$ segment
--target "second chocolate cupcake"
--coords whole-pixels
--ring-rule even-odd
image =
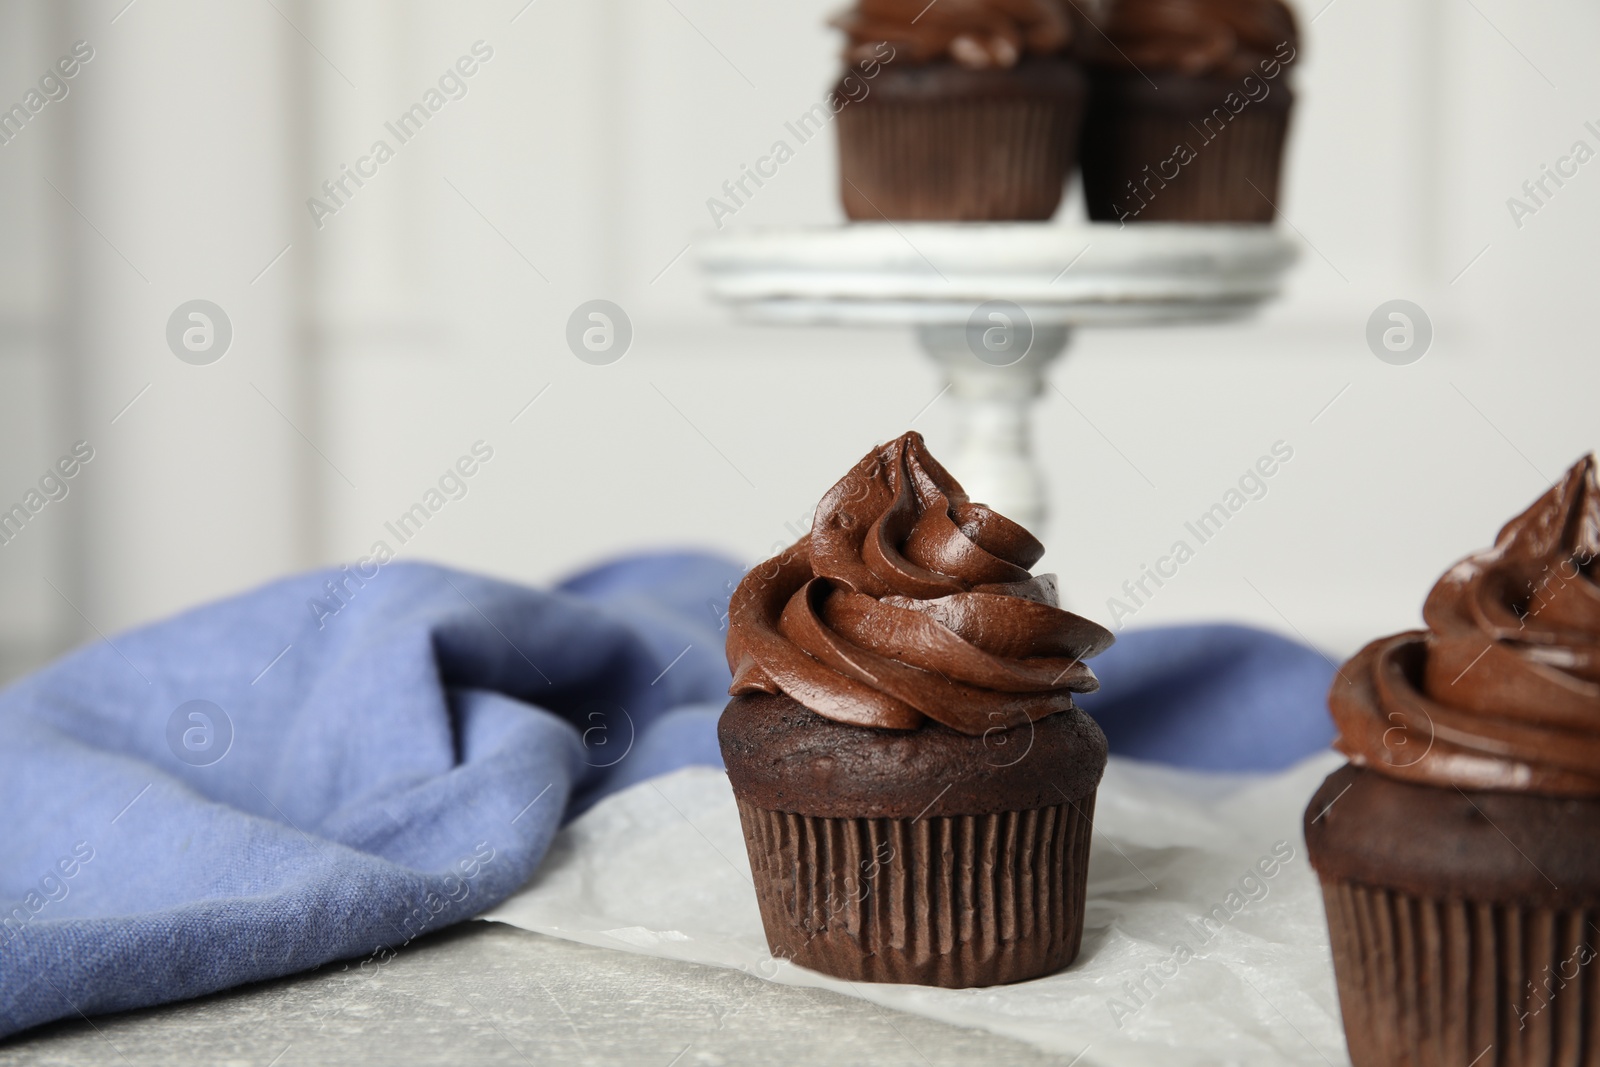
[[[1297,55],[1298,37],[1293,16],[1281,0],[1115,0],[1102,28],[1084,35],[1091,74],[1090,101],[1081,150],[1086,203],[1091,219],[1103,221],[1271,222],[1279,195],[1280,167],[1293,99],[1286,71]]]
[[[820,502],[809,536],[746,575],[730,602],[727,652],[735,695],[719,722],[720,742],[742,821],[763,921],[773,955],[846,979],[963,987],[1022,981],[1069,965],[1079,949],[1095,793],[1107,760],[1105,736],[1072,698],[1099,685],[1084,661],[1112,644],[1110,631],[1058,608],[1054,576],[1029,574],[1044,549],[1027,531],[966,496],[913,432],[870,452]]]
[[[1067,5],[1058,0],[964,0],[935,5],[923,0],[861,0],[835,23],[849,34],[845,74],[836,96],[850,96],[851,79],[871,90],[837,115],[842,204],[851,220],[1043,220],[1055,214],[1074,163],[1086,89],[1082,69],[1067,57],[1076,33]]]
[[[1423,607],[1428,631],[1397,634],[1372,643],[1344,666],[1329,695],[1341,749],[1352,762],[1328,778],[1304,814],[1308,855],[1322,882],[1339,995],[1351,1059],[1357,1067],[1409,1064],[1418,1067],[1539,1067],[1600,1062],[1600,833],[1600,492],[1592,457],[1579,463],[1541,499],[1502,529],[1494,548],[1462,560],[1440,579]]]

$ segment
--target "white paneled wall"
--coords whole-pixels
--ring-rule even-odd
[[[49,576],[95,626],[110,630],[309,564],[354,557],[382,538],[402,553],[539,582],[607,553],[645,546],[710,545],[751,561],[791,535],[817,497],[870,444],[903,430],[939,389],[933,370],[900,332],[772,330],[736,326],[704,298],[692,247],[713,224],[704,203],[827,89],[837,69],[830,0],[777,5],[714,0],[550,0],[433,4],[354,0],[221,6],[178,0],[11,6],[0,12],[0,96],[18,93],[66,45],[88,38],[98,54],[31,144],[0,147],[0,473],[5,500],[75,438],[94,438],[98,456],[67,500],[45,509],[32,544],[0,547],[0,644],[13,658],[93,631],[42,579]],[[1283,222],[1307,242],[1285,299],[1254,323],[1230,328],[1081,334],[1054,377],[1079,410],[1049,394],[1036,426],[1054,497],[1048,561],[1077,605],[1093,614],[1277,439],[1297,450],[1280,477],[1137,616],[1136,623],[1223,616],[1294,629],[1343,652],[1366,636],[1412,623],[1430,582],[1600,437],[1590,385],[1600,161],[1586,166],[1518,229],[1504,201],[1600,123],[1599,11],[1576,0],[1521,6],[1507,0],[1308,0]],[[838,222],[832,135],[812,140],[727,225],[742,227]],[[1422,303],[1436,324],[1435,349],[1411,368],[1379,364],[1362,341],[1367,314],[1396,296]],[[234,320],[234,349],[208,368],[179,363],[162,337],[170,310],[194,296],[217,301]],[[628,309],[636,341],[620,364],[595,368],[573,358],[562,339],[570,311],[597,296]],[[384,528],[478,440],[495,452],[467,487],[403,547]],[[480,41],[492,54],[404,145],[386,129]],[[395,152],[318,227],[305,202],[384,139]],[[937,449],[952,427],[942,400],[916,421]]]
[[[86,71],[67,82],[67,98],[48,103],[17,132],[6,126],[7,142],[0,146],[0,426],[0,510],[22,504],[59,456],[70,451],[71,376],[61,361],[64,256],[60,231],[70,211],[46,181],[60,182],[70,115],[80,102],[94,72]],[[0,672],[15,674],[71,639],[77,631],[75,616],[51,583],[66,596],[80,599],[78,522],[95,470],[71,481],[65,499],[48,502],[18,533],[10,526],[0,527],[0,640]],[[0,6],[0,107],[20,102],[74,40],[43,2]]]
[[[78,114],[72,188],[87,223],[73,230],[74,270],[67,299],[74,325],[72,357],[80,367],[82,432],[105,438],[96,490],[88,499],[86,616],[103,629],[171,610],[312,561],[315,524],[306,438],[318,439],[299,342],[302,255],[292,248],[268,268],[291,240],[293,135],[301,121],[290,49],[299,43],[271,5],[129,8],[114,24],[103,20],[107,8],[96,5],[81,12],[79,36],[100,35],[97,91],[84,93]],[[166,324],[176,306],[198,297],[218,304],[232,321],[232,344],[220,362],[196,367],[178,360],[167,345]]]

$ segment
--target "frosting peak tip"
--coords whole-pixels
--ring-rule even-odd
[[[1328,699],[1340,732],[1340,751],[1395,777],[1470,788],[1521,790],[1558,795],[1600,796],[1600,512],[1600,487],[1594,455],[1584,456],[1528,508],[1502,528],[1493,549],[1475,554],[1451,567],[1432,589],[1423,608],[1427,631],[1395,635],[1370,644],[1346,666],[1356,685],[1333,688]]]
[[[962,732],[977,734],[1072,709],[1072,693],[1092,691],[1098,684],[1083,661],[1110,646],[1110,631],[1059,608],[1054,576],[1030,573],[1044,547],[1024,528],[969,497],[954,477],[933,457],[920,433],[911,430],[870,450],[819,502],[809,536],[746,575],[729,606],[728,663],[741,665],[732,692],[784,692],[820,715],[860,725],[910,730],[929,717]]]
[[[920,0],[860,0],[832,21],[848,35],[846,61],[862,64],[886,60],[882,46],[889,45],[888,59],[923,64],[946,60],[970,69],[1004,69],[1013,67],[1026,55],[1056,55],[1066,52],[1074,41],[1074,22],[1068,6],[1059,0],[951,0],[939,5]]]

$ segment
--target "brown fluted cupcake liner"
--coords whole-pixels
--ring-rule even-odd
[[[829,818],[766,810],[738,801],[761,913],[772,954],[847,980],[970,987],[1022,981],[1054,972],[1073,962],[1081,944],[1094,794],[1069,804],[1005,813],[904,818]]]
[[[1145,107],[1139,100],[1143,89],[1130,93],[1131,100],[1116,99],[1125,89],[1097,84],[1083,140],[1082,165],[1085,197],[1089,216],[1096,221],[1167,221],[1265,223],[1272,221],[1279,193],[1282,160],[1291,109],[1286,95],[1248,104],[1236,115],[1221,105],[1223,93],[1210,100],[1203,88],[1192,92],[1184,107]],[[1167,85],[1170,94],[1179,86]]]
[[[1322,885],[1331,936],[1338,990],[1351,1059],[1355,1067],[1554,1067],[1558,1065],[1600,1065],[1600,968],[1593,962],[1600,939],[1600,908],[1552,909],[1449,898],[1422,897],[1395,890],[1324,879]]]
[[[837,118],[842,202],[851,220],[908,220],[963,221],[1042,220],[1055,214],[1074,163],[1083,107],[1082,89],[1073,92],[967,96],[957,93],[870,97],[841,111]]]

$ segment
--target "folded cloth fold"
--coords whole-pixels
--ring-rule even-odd
[[[1101,688],[1078,701],[1102,726],[1113,754],[1198,770],[1224,772],[1275,771],[1285,769],[1331,744],[1336,733],[1325,702],[1337,668],[1325,655],[1297,642],[1269,632],[1231,623],[1148,628],[1119,634],[1115,645],[1092,662]]]
[[[295,577],[84,648],[0,695],[0,1036],[55,1018],[113,1011],[190,997],[343,959],[396,950],[414,937],[477,914],[515,890],[532,874],[563,817],[620,785],[706,756],[695,716],[713,723],[729,681],[722,653],[721,607],[742,569],[721,559],[685,554],[637,559],[587,573],[555,591],[539,591],[433,566],[394,562],[365,575],[350,568]]]
[[[730,679],[722,656],[726,602],[742,568],[714,557],[685,553],[633,557],[590,570],[546,592],[429,565],[394,562],[367,573],[346,568],[302,575],[86,647],[0,693],[0,1037],[55,1019],[159,1004],[361,956],[385,958],[415,937],[482,912],[517,889],[535,871],[561,821],[616,789],[694,762],[720,766],[714,728]],[[1085,703],[1105,724],[1115,752],[1216,769],[1281,767],[1325,745],[1331,735],[1321,703],[1332,670],[1304,646],[1240,627],[1186,627],[1131,633],[1096,661],[1105,699]]]

